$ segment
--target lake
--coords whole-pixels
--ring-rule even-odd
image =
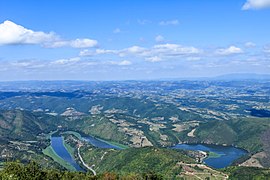
[[[115,145],[113,145],[105,141],[95,138],[91,136],[87,136],[89,137],[83,137],[83,141],[84,140],[88,142],[94,146],[99,148],[108,149],[118,149],[118,150],[122,149],[122,148]]]
[[[56,154],[69,163],[78,171],[83,171],[85,170],[80,167],[69,153],[65,147],[63,143],[63,137],[53,137],[52,135],[51,140],[51,145],[53,149],[56,153]]]
[[[51,145],[53,149],[56,153],[59,156],[64,160],[71,164],[77,171],[84,171],[76,162],[70,154],[65,147],[63,143],[63,137],[58,137],[52,136],[51,139]],[[89,137],[83,137],[83,141],[84,140],[88,142],[94,146],[99,148],[112,149],[122,149],[122,148],[115,145],[113,145],[105,141],[95,138],[91,136],[87,136]]]
[[[204,163],[214,168],[224,168],[232,164],[234,162],[233,161],[248,153],[245,150],[230,146],[208,145],[202,144],[178,144],[175,146],[171,148],[175,149],[192,150],[198,150],[208,152],[212,152],[218,154],[218,156],[216,157],[211,157],[204,159]]]

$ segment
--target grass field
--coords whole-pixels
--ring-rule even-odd
[[[63,140],[63,144],[64,146],[72,157],[74,160],[74,155],[75,149],[68,144],[64,141]]]
[[[60,165],[64,167],[68,170],[72,171],[76,171],[76,169],[70,164],[64,160],[59,156],[57,155],[51,146],[49,146],[41,152],[44,152],[42,153],[50,157],[56,162],[60,164]]]

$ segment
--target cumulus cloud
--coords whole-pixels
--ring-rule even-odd
[[[230,46],[230,47],[222,49],[217,49],[216,52],[217,55],[226,55],[224,56],[230,55],[243,53],[243,50],[241,48],[234,46]]]
[[[179,25],[179,22],[176,18],[175,20],[171,20],[163,21],[159,22],[159,25],[165,26],[168,25]]]
[[[160,35],[159,35],[155,37],[155,41],[158,42],[163,42],[164,41],[164,37]]]
[[[242,10],[258,9],[270,8],[270,0],[247,0],[243,6],[242,5]]]
[[[0,25],[0,45],[4,45],[35,44],[39,44],[45,47],[55,48],[62,47],[83,48],[89,48],[94,47],[99,43],[95,40],[85,38],[84,39],[66,40],[61,40],[59,36],[52,32],[48,33],[47,33],[40,31],[34,31],[26,28],[20,25],[18,25],[13,22],[7,20],[1,24]]]
[[[51,41],[54,41],[58,39],[56,35],[55,34],[51,32],[49,33],[45,33],[41,31],[35,31],[27,29],[20,25],[18,25],[8,20],[0,24],[0,45],[20,44],[34,44],[47,43]]]

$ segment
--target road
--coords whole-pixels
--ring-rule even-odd
[[[77,151],[78,149],[78,156],[83,165],[89,170],[93,172],[92,173],[96,176],[96,171],[92,168],[87,165],[83,160],[83,159],[80,154],[80,147],[81,147],[79,144]]]

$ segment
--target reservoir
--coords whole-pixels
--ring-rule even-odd
[[[224,168],[231,165],[233,162],[248,152],[242,149],[230,146],[211,145],[203,144],[178,144],[170,148],[174,149],[178,149],[198,151],[198,150],[210,153],[211,155],[204,159],[203,162],[207,165],[214,168]],[[76,162],[66,149],[63,143],[63,138],[61,137],[51,137],[51,145],[55,152],[63,159],[68,162],[78,171],[84,171]],[[82,139],[88,142],[94,146],[98,148],[111,149],[116,149],[121,150],[122,148],[105,141],[102,140],[91,136],[86,136],[88,137],[82,137]]]
[[[69,163],[78,171],[84,171],[76,162],[73,158],[69,153],[65,147],[63,143],[63,138],[61,137],[51,137],[51,145],[56,154],[61,157],[61,158]]]
[[[205,164],[214,168],[224,168],[232,164],[233,162],[234,161],[244,155],[248,152],[242,149],[230,146],[209,145],[203,144],[179,144],[171,148],[175,149],[192,150],[198,150],[207,152],[211,152],[215,154],[215,156],[210,156],[203,161]]]
[[[95,138],[91,136],[87,136],[89,137],[83,137],[83,141],[84,140],[88,142],[94,146],[98,148],[109,149],[119,149],[117,150],[123,149],[115,145],[113,145],[105,141]]]
[[[57,155],[70,164],[78,171],[84,171],[76,162],[70,154],[66,148],[63,143],[63,137],[59,136],[52,136],[51,139],[51,146]],[[94,146],[98,148],[111,149],[117,149],[119,150],[123,148],[113,145],[105,141],[95,138],[91,136],[87,136],[89,137],[83,137],[82,139],[88,142]]]

